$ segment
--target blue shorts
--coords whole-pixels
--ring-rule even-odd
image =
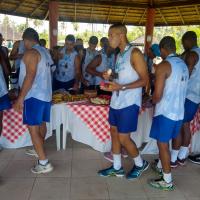
[[[66,91],[69,90],[71,88],[73,88],[75,81],[75,79],[71,80],[67,82],[62,82],[55,79],[54,78],[53,85],[53,90],[56,91],[54,90],[65,89]]]
[[[188,122],[192,121],[199,107],[199,104],[197,104],[188,99],[186,99],[185,102],[185,109],[184,118],[183,122],[186,123],[184,122]]]
[[[0,111],[6,110],[11,108],[11,105],[10,100],[8,96],[8,94],[5,95],[1,97],[0,98]]]
[[[47,102],[43,101],[33,98],[30,98],[24,101],[23,118],[23,123],[32,126],[36,125],[40,125],[44,122],[50,122],[50,118],[51,102]]]
[[[135,105],[134,105],[121,109],[114,109],[110,107],[109,114],[109,122],[111,126],[113,126],[117,127],[119,133],[128,133],[133,132],[137,130],[138,117],[139,113],[139,106]]]
[[[178,121],[175,121],[165,117],[162,115],[160,115],[155,117],[154,116],[150,132],[150,137],[157,140],[157,141],[167,143],[172,139],[177,137],[180,132],[181,127],[183,123],[183,121],[182,120]]]

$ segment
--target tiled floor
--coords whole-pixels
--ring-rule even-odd
[[[9,150],[5,150],[0,153],[0,200],[200,200],[200,166],[194,165],[188,162],[187,166],[173,170],[174,179],[176,186],[176,190],[172,192],[165,192],[156,190],[148,186],[147,180],[155,176],[151,169],[145,172],[142,177],[134,181],[129,181],[124,178],[108,178],[98,177],[97,172],[101,168],[109,166],[109,162],[104,159],[101,153],[97,152],[85,145],[75,142],[68,138],[67,145],[67,149],[62,151],[56,152],[55,137],[51,137],[46,144],[46,149],[49,157],[55,168],[53,172],[46,175],[35,175],[30,172],[30,169],[33,165],[35,161],[34,157],[29,157],[24,154],[25,149]],[[131,167],[132,163],[130,159],[123,160],[127,172]],[[155,156],[151,156],[144,156],[147,160],[152,161]]]

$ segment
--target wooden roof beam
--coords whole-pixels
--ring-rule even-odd
[[[90,18],[90,22],[91,22],[93,13],[93,4],[91,8]]]
[[[145,9],[144,12],[141,17],[138,24],[140,25],[146,13],[147,9]]]
[[[200,4],[200,2],[197,0],[176,0],[176,2],[173,1],[165,3],[162,3],[158,4],[160,3],[154,4],[155,9],[156,8],[171,7],[187,6],[195,5]]]
[[[123,18],[122,23],[123,24],[124,24],[127,14],[129,10],[129,9],[128,7]]]
[[[176,9],[178,13],[183,24],[184,26],[185,23],[182,15],[178,7],[176,7]]]
[[[23,3],[27,0],[21,0],[20,2],[12,12],[15,13],[20,7],[21,5],[22,7]]]
[[[200,14],[197,4],[195,7],[197,14],[199,18],[200,21]]]
[[[108,17],[107,15],[107,20],[106,20],[108,24],[110,15],[111,14],[112,6],[111,6],[109,10]]]
[[[160,9],[157,9],[161,16],[165,24],[168,25],[168,23],[161,11]]]
[[[76,3],[83,4],[81,5],[88,4],[99,5],[112,6],[127,7],[132,7],[141,8],[148,7],[148,4],[142,3],[136,3],[126,2],[128,3],[121,2],[117,2],[104,0],[98,1],[100,0],[76,0]],[[60,2],[67,3],[74,3],[74,0],[60,0]]]
[[[5,1],[6,0],[1,0],[0,3],[1,6]]]
[[[43,20],[47,20],[47,19],[49,15],[49,9],[48,9]]]
[[[77,11],[76,0],[75,0],[74,7],[74,20],[76,23],[76,17],[77,19],[76,15]]]
[[[31,18],[32,17],[36,11],[48,1],[49,0],[44,0],[31,12],[33,13],[30,13]]]
[[[76,0],[76,3],[85,4],[91,4],[91,3],[95,5],[101,5],[112,6],[127,7],[144,8],[152,7],[155,8],[172,7],[186,6],[190,5],[195,5],[200,4],[199,0],[176,0],[176,2],[172,1],[170,1],[166,3],[160,3],[160,4],[153,1],[153,2],[152,6],[151,3],[147,4],[148,3],[140,3],[126,2],[128,3],[120,2],[121,1],[117,2],[104,0],[99,1],[101,0]],[[60,0],[60,2],[70,3],[74,3],[74,0]]]

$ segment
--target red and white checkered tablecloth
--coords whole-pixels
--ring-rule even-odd
[[[11,143],[15,143],[19,138],[21,136],[28,131],[28,129],[26,125],[23,125],[22,113],[17,112],[12,109],[8,110],[5,110],[3,113],[3,125],[2,136],[3,136],[8,139]]]
[[[190,122],[190,130],[192,134],[192,135],[197,132],[200,131],[200,107],[195,115],[194,119]]]
[[[108,121],[108,113],[109,107],[107,106],[100,106],[89,104],[67,104],[67,107],[79,117],[82,121],[86,123],[87,126],[91,131],[101,142],[106,143],[109,139],[110,141],[110,130],[109,132],[110,127]]]

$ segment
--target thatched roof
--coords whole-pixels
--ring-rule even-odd
[[[121,22],[126,24],[137,25],[145,25],[146,20],[147,8],[152,7],[156,9],[155,25],[159,26],[162,25],[181,25],[196,24],[200,24],[200,0],[59,0],[59,13],[60,15],[59,20],[66,21],[77,22],[100,23],[107,23],[109,24],[117,22]],[[27,17],[41,19],[48,19],[48,4],[49,0],[0,0],[0,13],[8,14]]]

